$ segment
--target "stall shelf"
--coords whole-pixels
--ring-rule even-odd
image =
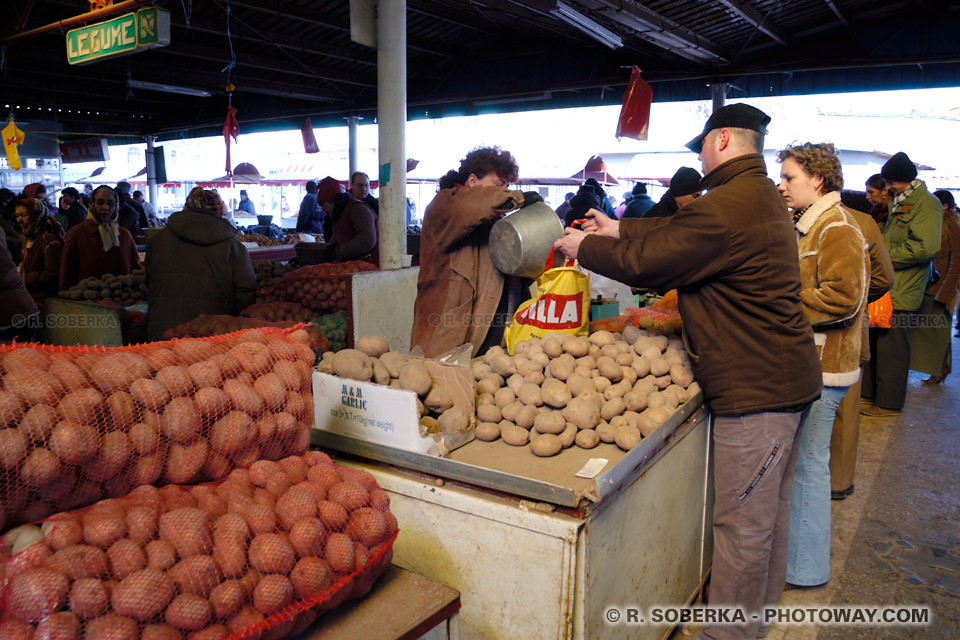
[[[697,598],[709,569],[712,544],[711,486],[708,464],[710,417],[699,393],[629,453],[604,443],[592,450],[568,449],[555,458],[537,459],[527,448],[475,441],[442,458],[400,451],[345,436],[313,429],[312,442],[338,457],[338,462],[369,470],[388,493],[401,530],[394,547],[394,563],[457,589],[462,594],[461,637],[476,639],[512,638],[562,640],[667,638],[671,624],[627,623],[626,607],[640,608],[642,617],[654,606],[684,606]],[[609,461],[594,479],[575,478],[574,474],[593,457]],[[624,613],[615,625],[605,618],[611,607]]]

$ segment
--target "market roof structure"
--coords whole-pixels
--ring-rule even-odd
[[[658,101],[709,99],[709,84],[731,83],[729,98],[863,90],[960,85],[960,3],[952,1],[788,0],[407,0],[408,116],[414,118],[618,103],[633,65],[640,66]],[[345,116],[376,117],[377,52],[352,41],[348,0],[186,0],[127,0],[115,3],[116,16],[150,3],[170,11],[170,45],[74,67],[67,63],[65,33],[92,4],[84,0],[12,0],[0,9],[0,44],[6,44],[0,75],[0,95],[19,117],[54,116],[65,132],[170,138],[217,134],[223,126],[228,76],[236,88],[232,98],[243,131],[294,128],[311,116],[314,126],[341,125]]]

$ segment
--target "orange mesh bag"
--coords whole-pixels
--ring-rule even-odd
[[[651,306],[627,309],[625,313],[619,316],[592,321],[590,325],[590,332],[602,330],[621,332],[628,326],[633,326],[663,334],[679,333],[682,328],[682,321],[678,307],[678,295],[676,290],[670,290],[661,299]]]
[[[194,319],[168,329],[162,336],[164,340],[168,340],[180,338],[190,338],[209,337],[251,329],[266,328],[289,329],[302,324],[294,321],[280,321],[274,322],[253,318],[240,317],[227,315],[203,314]],[[313,348],[324,352],[329,349],[329,343],[323,334],[314,326],[307,324],[300,327],[308,333],[310,340],[309,345]]]
[[[311,451],[303,455],[253,463],[249,469],[235,469],[222,481],[189,486],[139,487],[122,498],[103,500],[81,510],[56,514],[37,526],[23,526],[0,538],[0,638],[79,638],[117,640],[281,638],[305,630],[319,615],[349,599],[363,596],[389,564],[398,528],[386,494],[368,472],[337,466],[322,452]]]
[[[281,301],[275,301],[251,305],[242,311],[240,315],[271,322],[291,321],[296,322],[309,322],[318,314],[295,302]]]
[[[270,289],[262,293],[268,301],[284,301],[295,302],[318,314],[325,314],[347,308],[348,283],[349,277],[353,273],[377,270],[370,262],[358,261],[321,264],[302,267],[282,277],[280,281]]]
[[[315,355],[307,331],[298,328],[288,330],[258,329],[204,339],[189,339],[110,349],[99,347],[4,346],[0,353],[0,531],[20,523],[38,521],[54,513],[83,507],[103,498],[122,496],[138,485],[186,484],[222,478],[236,467],[245,467],[262,458],[277,459],[307,450],[312,419],[312,367]]]

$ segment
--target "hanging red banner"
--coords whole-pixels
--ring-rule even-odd
[[[228,175],[232,174],[231,153],[231,145],[230,138],[232,137],[234,142],[237,142],[237,138],[239,133],[239,127],[236,117],[237,109],[230,105],[227,110],[227,114],[223,129],[223,134],[225,139],[226,151],[226,165],[225,169]]]
[[[305,153],[311,154],[320,152],[313,130],[311,118],[307,118],[301,126],[301,131]]]
[[[627,89],[624,95],[621,112],[618,123],[616,134],[618,140],[627,137],[639,140],[646,140],[647,136],[652,98],[652,87],[641,78],[641,70],[635,65],[632,70]]]

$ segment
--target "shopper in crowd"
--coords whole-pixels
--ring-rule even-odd
[[[322,235],[328,242],[332,241],[333,229],[333,222],[331,212],[336,208],[338,204],[343,204],[353,198],[349,191],[345,192],[341,183],[328,175],[317,184],[316,195],[317,203],[321,211],[322,219]]]
[[[33,183],[26,186],[23,190],[21,199],[30,198],[34,198],[38,200],[43,204],[46,215],[50,216],[54,216],[56,212],[55,208],[51,204],[47,199],[47,191],[45,186],[41,183]]]
[[[82,195],[81,193],[81,198],[85,207],[88,209],[90,208],[90,200],[92,195],[93,189],[92,185],[88,183],[84,185]]]
[[[573,192],[567,192],[564,198],[564,202],[555,209],[556,212],[561,221],[565,220],[566,216],[570,209],[570,203],[572,199],[576,194]]]
[[[701,134],[686,145],[702,159],[706,194],[666,218],[612,220],[593,210],[584,231],[568,228],[556,248],[587,268],[630,285],[679,291],[679,307],[684,320],[684,333],[697,378],[714,416],[714,543],[710,606],[739,606],[751,613],[776,604],[782,594],[786,570],[790,500],[800,424],[822,388],[819,359],[811,327],[800,302],[801,281],[796,234],[780,193],[768,176],[761,149],[770,117],[749,105],[733,104],[713,111]],[[749,619],[745,625],[708,625],[696,638],[757,638],[761,619]]]
[[[0,217],[0,343],[13,341],[22,342],[34,340],[39,323],[39,310],[36,303],[29,293],[17,268],[23,249],[23,244],[16,230],[4,219]]]
[[[352,190],[335,197],[333,204],[325,201],[321,204],[329,225],[329,239],[335,246],[335,255],[338,260],[364,260],[379,267],[379,236],[378,215],[364,201],[356,197],[356,191]],[[317,192],[324,191],[322,186]]]
[[[654,202],[647,192],[647,186],[642,183],[638,183],[633,187],[632,194],[632,198],[623,214],[622,218],[640,218],[644,216],[650,208],[654,206]]]
[[[12,221],[14,217],[13,208],[13,204],[16,198],[16,194],[8,188],[0,188],[0,216],[7,220],[8,222]]]
[[[578,191],[576,195],[571,199],[564,223],[565,228],[581,224],[586,217],[587,212],[593,209],[601,210],[601,205],[600,200],[592,188],[583,185]]]
[[[153,204],[146,200],[142,191],[137,190],[133,192],[133,200],[141,205],[145,213],[149,227],[155,227],[160,226],[160,222]]]
[[[506,322],[520,302],[519,281],[516,287],[506,286],[504,277],[493,265],[489,244],[490,227],[506,213],[520,206],[540,199],[531,194],[528,202],[522,192],[508,189],[508,185],[518,180],[518,165],[511,153],[498,147],[480,147],[472,150],[463,158],[458,169],[452,170],[441,178],[438,193],[425,210],[422,229],[420,262],[411,346],[419,346],[427,357],[433,357],[465,343],[472,343],[474,356],[485,352],[491,346],[501,343]]]
[[[60,289],[65,290],[89,277],[100,277],[106,274],[125,275],[141,266],[135,242],[129,231],[117,224],[119,199],[115,189],[102,184],[91,193],[91,205],[86,219],[71,229],[65,236],[61,259],[60,280]]]
[[[376,215],[379,215],[379,204],[378,199],[373,196],[370,190],[370,181],[369,176],[365,173],[360,171],[356,171],[351,175],[350,182],[350,192],[355,199],[360,201],[367,205]]]
[[[59,290],[60,266],[64,236],[62,228],[55,218],[46,215],[46,208],[41,201],[31,198],[18,201],[15,211],[19,227],[24,230],[25,244],[24,256],[20,268],[20,273],[29,293],[39,305],[47,296],[55,296]]]
[[[116,189],[117,193],[120,200],[119,205],[119,213],[118,224],[127,229],[135,239],[146,229],[150,226],[144,207],[132,197],[132,186],[126,181],[117,182]]]
[[[597,197],[600,203],[599,209],[604,212],[607,216],[611,217],[615,216],[614,209],[611,205],[606,193],[603,188],[595,178],[588,178],[581,186],[578,193],[586,189],[592,191]]]
[[[146,273],[149,296],[148,337],[158,341],[168,329],[204,314],[237,315],[255,301],[256,293],[256,276],[246,249],[237,237],[237,230],[224,219],[226,207],[216,191],[196,187],[189,193],[183,210],[171,215],[165,227],[148,240]]]
[[[632,191],[628,191],[623,193],[623,199],[620,205],[615,208],[614,213],[614,217],[621,219],[629,203],[633,196]]]
[[[938,384],[943,382],[952,369],[951,331],[953,315],[960,285],[960,217],[952,194],[945,190],[937,190],[933,194],[942,204],[941,242],[939,251],[934,256],[934,280],[927,289],[918,312],[921,322],[913,329],[911,337],[911,369],[929,374],[924,383]]]
[[[82,203],[78,190],[72,187],[67,187],[62,189],[55,217],[65,234],[71,228],[84,220],[87,214],[87,209]]]
[[[849,388],[859,377],[863,319],[866,311],[870,264],[864,237],[852,213],[841,204],[840,194],[843,184],[842,168],[833,144],[804,144],[787,146],[776,154],[781,167],[779,188],[789,209],[797,232],[801,279],[800,297],[804,312],[813,327],[823,377],[823,391],[801,424],[797,448],[797,459],[790,503],[790,533],[786,580],[791,585],[808,587],[825,584],[830,578],[830,487],[829,464],[830,442],[836,410]]]
[[[643,216],[652,218],[672,216],[681,207],[691,202],[702,194],[702,190],[700,186],[701,174],[694,169],[687,167],[681,167],[675,173],[671,179],[669,188],[659,201],[647,210]]]
[[[885,181],[880,174],[874,174],[865,182],[866,192],[866,196],[871,205],[871,209],[865,212],[871,215],[878,225],[882,224],[886,221],[888,214],[888,193]]]
[[[237,211],[242,211],[252,216],[256,216],[256,209],[254,203],[250,199],[246,190],[240,190],[239,195],[239,202],[237,206]]]
[[[321,234],[323,229],[324,213],[318,204],[316,192],[318,184],[314,181],[308,181],[305,186],[307,192],[301,203],[295,228],[296,232],[315,234]]]
[[[883,237],[895,269],[894,283],[891,292],[894,312],[890,328],[871,331],[871,360],[865,365],[861,392],[866,406],[861,407],[861,414],[875,417],[898,416],[904,404],[911,358],[911,328],[916,323],[918,311],[932,275],[933,257],[940,248],[942,212],[940,201],[929,192],[924,182],[917,179],[917,168],[905,153],[899,151],[884,164],[881,173],[889,193],[889,215],[882,229]]]
[[[829,463],[832,500],[843,500],[854,494],[854,478],[859,438],[860,399],[863,364],[870,359],[869,342],[869,319],[864,316],[861,331],[861,351],[860,356],[861,376],[851,385],[836,411],[831,437]],[[894,269],[878,226],[873,217],[863,212],[871,210],[872,206],[864,192],[841,190],[841,202],[854,217],[865,239],[870,260],[870,276],[867,303],[876,301],[889,291],[893,283]]]

